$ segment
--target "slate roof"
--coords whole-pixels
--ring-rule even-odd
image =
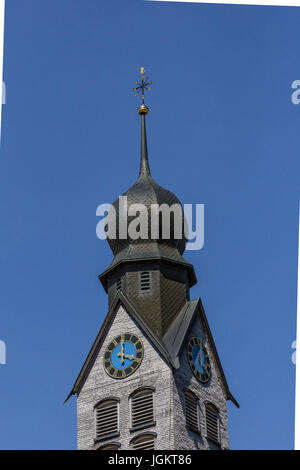
[[[175,264],[179,267],[187,270],[189,278],[189,285],[193,286],[197,281],[193,265],[187,262],[182,256],[185,249],[186,241],[184,230],[184,213],[182,205],[179,199],[172,192],[161,186],[154,180],[151,174],[149,165],[147,143],[145,115],[141,115],[141,148],[140,171],[137,181],[122,195],[127,197],[127,212],[120,208],[119,203],[119,197],[112,205],[116,217],[115,224],[115,232],[113,238],[107,237],[107,241],[114,254],[114,259],[110,265],[99,277],[106,292],[108,287],[108,279],[112,271],[120,265],[126,263],[154,260],[160,260],[164,262]],[[140,203],[146,210],[148,238],[144,238],[132,239],[129,235],[124,238],[124,234],[119,234],[120,226],[120,221],[128,227],[130,223],[135,217],[129,215],[131,206],[135,206]],[[163,233],[161,220],[157,214],[153,218],[152,211],[153,205],[157,205],[161,208],[166,207],[171,208],[174,204],[180,207],[181,218],[179,219],[172,214],[169,219],[170,228],[170,236],[166,238],[161,234]],[[153,221],[155,227],[158,219],[159,223],[158,238],[154,238],[151,231]],[[180,238],[176,238],[179,232],[181,234]],[[168,223],[165,221],[165,228]]]
[[[137,180],[132,187],[127,190],[123,195],[127,197],[128,211],[131,205],[141,204],[147,209],[148,227],[148,238],[144,238],[132,239],[129,235],[125,238],[119,232],[119,219],[121,218],[124,223],[127,218],[127,223],[136,217],[130,216],[119,207],[119,197],[113,204],[116,216],[116,233],[114,238],[106,238],[115,256],[120,252],[127,254],[125,249],[129,245],[152,245],[157,240],[161,241],[166,245],[181,254],[184,252],[186,241],[184,233],[184,224],[183,209],[179,199],[172,192],[161,186],[153,179],[150,170],[148,158],[146,128],[145,115],[141,115],[141,149],[140,172]],[[153,204],[161,206],[163,204],[170,208],[175,204],[179,206],[181,211],[181,215],[179,223],[175,218],[170,218],[170,235],[167,239],[162,237],[162,231],[160,231],[157,239],[152,238],[151,233],[151,207]],[[175,221],[180,224],[176,231],[182,234],[180,238],[174,238]]]
[[[155,241],[150,242],[152,243],[129,244],[118,253],[115,256],[112,262],[109,266],[103,273],[98,276],[106,292],[108,287],[107,284],[108,278],[112,270],[123,263],[124,264],[145,261],[154,260],[175,264],[183,267],[187,270],[189,277],[189,285],[192,286],[196,284],[197,280],[193,265],[185,260],[181,255],[177,249]]]

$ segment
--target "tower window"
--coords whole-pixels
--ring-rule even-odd
[[[150,434],[145,434],[135,437],[131,442],[131,448],[135,450],[155,450],[155,434],[149,433]]]
[[[198,399],[195,394],[190,391],[191,390],[186,390],[185,393],[185,406],[186,422],[187,426],[188,426],[193,429],[199,431],[199,420],[198,403]]]
[[[117,291],[121,291],[122,287],[122,279],[120,278],[118,278],[116,282],[116,289]]]
[[[149,388],[138,390],[133,393],[130,398],[131,406],[131,424],[132,428],[143,427],[149,426],[154,424],[154,401],[153,390]]]
[[[142,293],[147,292],[149,292],[151,289],[151,281],[150,272],[141,272],[140,275],[140,289]]]
[[[212,440],[218,443],[220,439],[219,434],[219,413],[217,409],[213,404],[209,403],[208,402],[205,406],[206,416],[206,427],[207,437]]]
[[[108,443],[97,448],[96,450],[116,450],[120,449],[121,445],[120,443],[114,442],[110,442],[112,443]]]
[[[96,440],[99,439],[106,438],[110,436],[114,436],[118,434],[119,430],[119,403],[117,399],[108,399],[99,403],[95,408],[96,432]]]

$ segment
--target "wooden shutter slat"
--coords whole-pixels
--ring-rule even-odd
[[[206,422],[207,436],[218,442],[219,442],[219,416],[217,411],[213,409],[211,405],[206,405]]]
[[[153,422],[154,418],[153,396],[153,392],[148,390],[144,391],[140,391],[133,395],[131,399],[131,411],[132,425],[133,427]]]
[[[148,436],[150,437],[144,438],[146,437],[135,440],[132,445],[133,449],[138,450],[154,450],[155,448],[154,439],[152,436]]]
[[[99,405],[98,406],[95,411],[96,415],[95,417],[96,425],[96,437],[101,437],[110,434],[118,432],[118,403],[110,400],[106,403],[104,402]]]
[[[190,395],[188,391],[185,394],[185,404],[186,420],[186,424],[198,430],[199,429],[198,408],[198,403],[197,399]]]

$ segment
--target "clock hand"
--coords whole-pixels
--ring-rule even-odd
[[[202,348],[198,353],[198,359],[201,367],[205,369],[206,371],[206,364],[203,363],[202,354]]]
[[[200,350],[197,355],[197,358],[199,362],[200,366],[202,366],[202,360]]]
[[[124,354],[124,358],[132,360],[134,359],[133,355],[129,355],[131,356]]]

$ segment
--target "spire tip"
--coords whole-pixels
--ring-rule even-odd
[[[144,96],[145,90],[150,91],[150,86],[152,83],[152,81],[149,81],[149,77],[144,78],[146,77],[144,75],[146,71],[142,66],[140,70],[141,77],[140,81],[136,82],[137,87],[133,88],[133,93],[134,91],[135,96],[141,94],[142,99],[142,103],[138,109],[138,114],[143,115],[148,114],[149,110],[147,106],[146,106],[144,102],[145,94]]]

